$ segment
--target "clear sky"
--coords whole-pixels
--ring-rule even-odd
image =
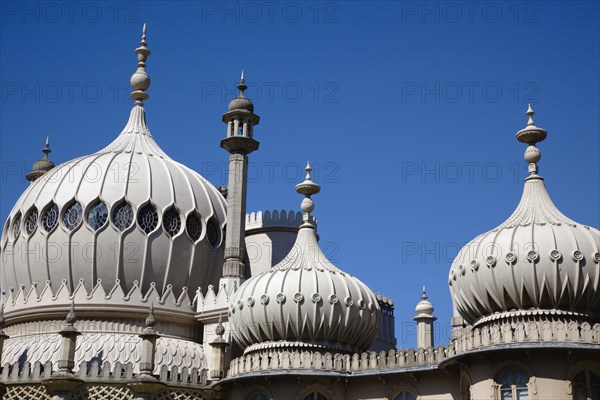
[[[508,217],[520,198],[526,166],[522,156],[526,146],[516,141],[514,133],[526,125],[526,103],[534,105],[536,124],[548,130],[548,139],[539,145],[542,152],[540,168],[554,202],[570,218],[588,225],[600,227],[599,3],[578,1],[470,2],[457,1],[312,2],[290,1],[226,2],[215,1],[151,2],[41,2],[1,1],[1,94],[0,145],[1,166],[0,215],[3,222],[28,183],[23,176],[40,157],[45,135],[50,135],[53,162],[60,163],[101,149],[118,134],[126,122],[131,106],[128,82],[137,62],[133,51],[139,42],[142,23],[148,22],[149,72],[152,82],[146,107],[150,128],[157,141],[171,157],[195,169],[216,185],[225,181],[227,153],[218,147],[226,129],[220,118],[232,96],[242,67],[261,122],[254,132],[262,147],[251,156],[248,210],[299,209],[300,197],[293,191],[307,159],[313,163],[315,180],[322,185],[322,192],[314,197],[322,248],[339,267],[359,277],[374,290],[391,296],[395,302],[399,346],[415,346],[413,315],[422,285],[426,285],[438,319],[438,343],[447,343],[451,304],[447,283],[449,267],[460,247],[478,234],[491,229]]]

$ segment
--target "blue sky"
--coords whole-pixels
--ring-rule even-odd
[[[514,133],[526,125],[525,110],[529,101],[534,106],[536,124],[548,130],[548,139],[539,145],[542,152],[541,170],[553,200],[566,215],[588,225],[600,227],[599,2],[427,2],[415,1],[361,2],[222,2],[218,1],[150,2],[1,2],[1,98],[0,141],[1,173],[0,218],[4,221],[17,198],[28,185],[24,175],[41,155],[45,135],[51,135],[52,160],[58,163],[104,148],[123,128],[131,106],[128,82],[136,64],[133,49],[138,45],[142,23],[148,22],[149,72],[152,82],[146,107],[151,131],[161,147],[177,160],[197,170],[216,185],[225,180],[227,153],[218,147],[226,126],[219,120],[234,92],[240,69],[244,69],[261,122],[254,132],[262,147],[251,156],[248,210],[298,209],[301,200],[292,187],[303,178],[300,170],[309,159],[323,191],[315,199],[322,248],[339,267],[357,276],[376,291],[390,295],[395,301],[399,346],[415,345],[412,318],[422,285],[426,285],[439,320],[438,343],[446,343],[451,306],[446,280],[452,259],[464,243],[508,218],[519,199],[526,170],[523,154],[525,146],[515,140]]]

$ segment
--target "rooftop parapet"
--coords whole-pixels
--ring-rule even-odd
[[[303,222],[303,216],[301,212],[292,211],[288,211],[281,209],[283,210],[271,210],[252,212],[246,215],[246,231],[255,230],[265,228],[289,228],[298,229]],[[313,217],[311,217],[311,223],[316,226],[317,220]]]

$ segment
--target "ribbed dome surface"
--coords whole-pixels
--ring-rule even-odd
[[[110,145],[96,153],[75,159],[56,167],[32,183],[19,199],[10,213],[2,238],[0,269],[3,290],[25,286],[25,291],[35,282],[41,288],[48,279],[55,291],[65,279],[72,290],[82,278],[90,291],[100,279],[107,294],[118,280],[126,294],[137,280],[144,292],[153,281],[161,294],[171,285],[174,293],[181,293],[182,287],[189,287],[191,292],[218,280],[222,263],[221,234],[225,222],[226,202],[216,188],[197,173],[173,160],[159,148],[147,128],[144,108],[136,104],[132,109],[128,123],[121,133]]]
[[[500,226],[475,238],[464,247],[454,261],[450,270],[449,285],[458,311],[468,323],[494,313],[519,309],[556,309],[564,311],[574,311],[588,314],[600,312],[600,274],[599,270],[600,256],[600,233],[597,229],[580,224],[568,218],[559,211],[549,196],[542,178],[534,174],[526,180],[522,198],[513,214]]]
[[[300,229],[295,243],[289,254],[278,264],[271,269],[246,281],[234,295],[230,308],[230,318],[237,342],[246,347],[261,343],[258,347],[297,345],[314,345],[326,348],[367,349],[374,340],[378,331],[380,316],[380,309],[375,296],[365,284],[335,267],[320,250],[313,225],[306,223]]]

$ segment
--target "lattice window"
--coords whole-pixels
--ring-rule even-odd
[[[211,219],[208,224],[207,227],[207,235],[209,242],[213,247],[217,247],[219,243],[220,239],[220,231],[217,225],[214,220]]]
[[[125,202],[116,206],[113,210],[112,217],[113,223],[118,230],[122,232],[132,225],[134,216],[132,206]]]
[[[82,220],[82,206],[77,201],[67,208],[63,215],[63,223],[66,228],[72,231],[74,229],[79,225]]]
[[[166,390],[156,395],[155,400],[205,400],[205,398],[201,392],[195,391],[173,390]]]
[[[51,400],[51,396],[49,396],[44,387],[40,385],[39,386],[27,385],[25,386],[8,386],[7,391],[5,395],[5,400]]]
[[[45,231],[49,232],[55,227],[58,222],[59,214],[59,210],[57,204],[53,204],[48,208],[47,208],[43,215],[42,220],[42,225]]]
[[[15,241],[19,237],[21,230],[21,214],[19,213],[14,219],[12,225],[12,237]]]
[[[99,229],[104,226],[108,219],[108,210],[106,205],[102,202],[98,202],[90,208],[88,212],[87,221],[90,227],[95,231]]]
[[[578,373],[574,378],[572,383],[573,391],[573,400],[595,400],[600,399],[600,376],[589,370],[583,370]]]
[[[259,392],[251,395],[248,399],[249,400],[269,400],[269,397],[265,394],[261,392]]]
[[[38,213],[37,209],[34,208],[29,211],[25,220],[25,230],[28,235],[30,235],[34,232],[37,227],[38,217]]]
[[[202,232],[202,224],[200,219],[195,213],[188,216],[186,222],[186,229],[188,234],[192,240],[196,241],[200,239]]]
[[[176,235],[180,231],[181,227],[181,219],[176,209],[172,208],[166,211],[163,215],[163,226],[167,234],[172,237]]]
[[[155,207],[151,204],[147,204],[139,210],[137,219],[140,227],[147,234],[155,230],[158,225],[159,218],[158,217],[158,213]]]
[[[115,399],[124,400],[132,400],[135,398],[132,392],[125,386],[90,386],[85,390],[80,392],[81,397],[77,397],[72,400],[111,400]]]

